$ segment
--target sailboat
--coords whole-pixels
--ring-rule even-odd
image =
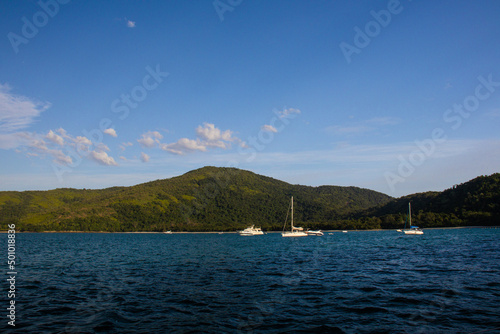
[[[409,229],[405,229],[403,231],[405,234],[414,235],[419,235],[423,234],[423,232],[419,227],[411,225],[411,204],[409,201],[409,211],[408,215],[409,223]],[[405,223],[405,228],[406,228],[406,221]]]
[[[286,218],[282,234],[283,237],[304,237],[308,236],[307,231],[306,233],[302,227],[297,227],[293,226],[293,195],[291,198],[291,206],[290,204],[291,210],[291,231],[285,231],[286,223]],[[287,216],[288,218],[288,214],[287,212]]]

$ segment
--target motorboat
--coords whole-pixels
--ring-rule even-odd
[[[318,236],[323,236],[324,234],[321,230],[313,231],[309,230],[305,232],[309,235]]]
[[[260,227],[257,228],[253,225],[243,230],[238,232],[241,236],[247,236],[262,235],[264,234]]]

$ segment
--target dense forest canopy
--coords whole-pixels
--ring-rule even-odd
[[[204,167],[173,178],[154,181],[130,187],[116,187],[99,190],[73,189],[57,189],[48,191],[0,192],[0,230],[7,230],[7,224],[14,223],[19,231],[234,231],[255,224],[266,230],[282,230],[291,195],[295,200],[295,221],[306,228],[335,229],[360,229],[401,228],[407,216],[407,206],[411,201],[413,210],[412,221],[422,227],[466,226],[477,225],[500,225],[500,174],[479,177],[441,192],[420,193],[395,199],[375,191],[354,187],[326,186],[314,187],[295,185],[239,169],[228,168]]]

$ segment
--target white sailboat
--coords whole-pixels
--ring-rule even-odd
[[[293,195],[291,198],[291,231],[285,231],[286,223],[286,219],[284,226],[282,234],[283,237],[304,237],[308,236],[307,231],[306,233],[302,227],[297,227],[293,226]]]
[[[417,226],[412,226],[411,223],[411,203],[409,203],[409,211],[408,215],[409,223],[409,229],[404,229],[403,232],[408,235],[422,235],[423,233],[423,231]],[[406,221],[405,223],[405,228],[406,226]]]

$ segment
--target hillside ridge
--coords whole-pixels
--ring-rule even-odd
[[[242,229],[254,223],[266,230],[281,230],[290,197],[295,196],[295,220],[306,228],[345,229],[399,228],[404,219],[407,205],[410,200],[415,213],[413,220],[424,227],[441,226],[487,225],[500,224],[500,173],[479,177],[441,192],[427,192],[396,198],[372,190],[350,186],[317,186],[293,185],[283,181],[237,168],[205,166],[171,178],[152,181],[128,187],[114,187],[98,190],[63,188],[45,191],[0,192],[0,230],[6,230],[9,223],[14,223],[19,231],[166,231],[233,231]]]

